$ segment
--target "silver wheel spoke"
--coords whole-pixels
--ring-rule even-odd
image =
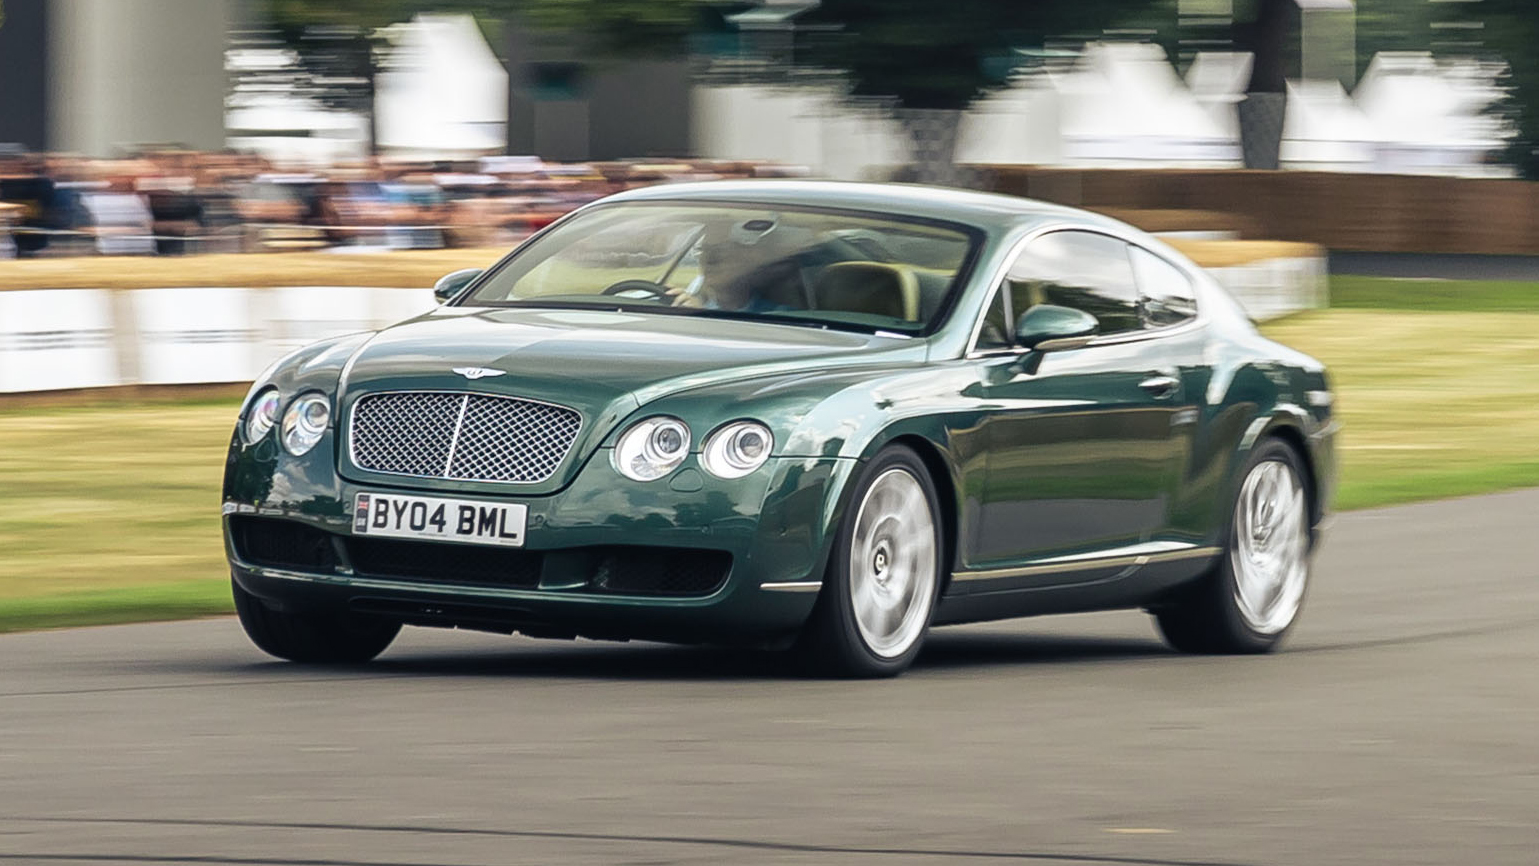
[[[1238,610],[1249,627],[1260,634],[1275,634],[1289,627],[1298,612],[1307,578],[1309,537],[1306,499],[1298,477],[1289,464],[1271,459],[1253,468],[1243,481],[1234,516],[1231,565],[1235,580],[1234,595]]]
[[[851,547],[849,585],[855,624],[865,645],[875,654],[886,659],[900,656],[912,647],[926,627],[938,577],[935,559],[935,521],[922,485],[907,469],[893,468],[880,475],[866,491],[856,516]]]

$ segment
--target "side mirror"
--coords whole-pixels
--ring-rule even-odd
[[[1099,322],[1095,317],[1081,310],[1046,304],[1040,304],[1030,308],[1019,317],[1016,323],[1016,344],[1023,348],[1043,352],[1079,348],[1090,342],[1098,334]]]
[[[433,288],[435,296],[440,303],[446,302],[457,294],[471,282],[483,273],[485,269],[475,268],[469,268],[455,271],[443,277],[436,282]]]

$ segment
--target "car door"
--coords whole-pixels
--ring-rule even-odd
[[[1207,523],[1206,515],[1211,502],[1212,466],[1198,466],[1193,455],[1208,446],[1201,436],[1206,391],[1212,375],[1206,359],[1207,331],[1199,325],[1195,285],[1189,275],[1181,268],[1161,256],[1135,245],[1130,248],[1139,294],[1140,315],[1145,329],[1146,368],[1172,370],[1182,383],[1168,398],[1171,434],[1164,462],[1169,474],[1171,490],[1165,523],[1154,536],[1171,544],[1185,544],[1201,538]]]
[[[977,354],[982,395],[989,410],[987,474],[972,540],[969,569],[1006,569],[1055,562],[1065,567],[1027,571],[1007,585],[1031,585],[1105,577],[1092,561],[1148,540],[1165,525],[1174,479],[1170,463],[1173,415],[1184,401],[1182,377],[1149,344],[1128,244],[1112,236],[1084,231],[1059,231],[1032,240],[1011,265],[981,329]],[[1077,308],[1098,318],[1101,336],[1083,348],[1046,352],[1021,352],[1013,347],[1013,321],[1030,306],[1045,303]],[[1075,575],[1074,563],[1084,563],[1088,570]],[[991,579],[990,589],[1006,587]]]

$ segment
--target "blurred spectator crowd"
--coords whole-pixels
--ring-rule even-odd
[[[165,151],[111,160],[0,151],[0,258],[81,255],[155,255],[336,249],[343,251],[511,245],[579,205],[631,187],[690,180],[801,175],[804,169],[764,163],[708,160],[547,163],[534,157],[502,156],[450,161],[372,159],[319,171],[290,171],[252,154]]]

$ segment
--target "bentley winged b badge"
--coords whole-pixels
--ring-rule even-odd
[[[501,376],[506,374],[506,371],[491,368],[479,367],[459,367],[452,368],[452,372],[461,375],[470,380],[476,380],[482,378]]]

